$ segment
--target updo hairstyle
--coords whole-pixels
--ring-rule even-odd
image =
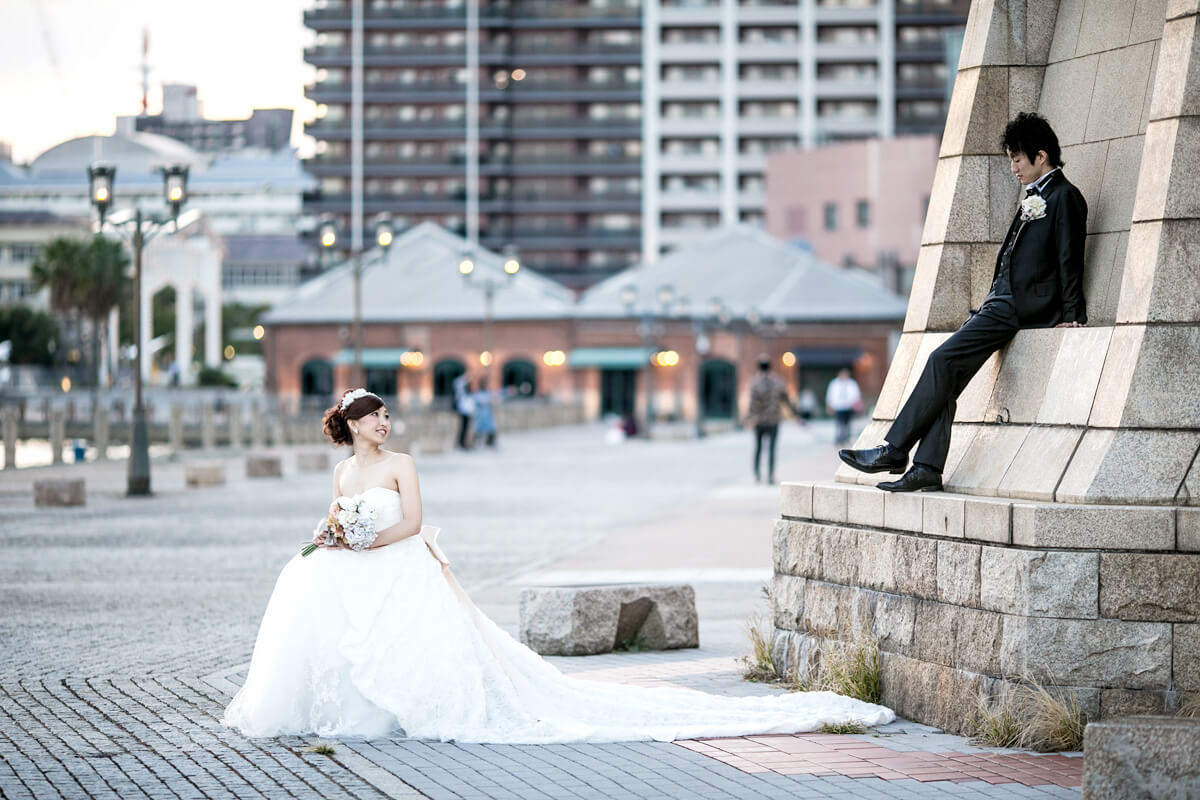
[[[335,405],[326,410],[323,419],[323,432],[334,446],[351,445],[353,441],[348,421],[359,419],[384,406],[383,400],[375,394],[368,392],[356,398],[343,409],[342,404],[344,398],[354,390],[347,390]]]

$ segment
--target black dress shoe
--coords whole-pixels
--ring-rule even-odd
[[[942,478],[941,474],[929,467],[919,464],[914,464],[899,480],[878,483],[877,487],[885,491],[898,492],[927,491],[939,491],[943,489]]]
[[[839,458],[845,463],[856,470],[868,473],[889,472],[895,474],[903,473],[908,465],[908,454],[889,444],[885,444],[878,447],[862,450],[843,449],[838,451]]]

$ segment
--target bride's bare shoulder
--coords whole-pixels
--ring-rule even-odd
[[[388,460],[392,464],[398,467],[403,466],[414,466],[414,461],[410,454],[400,452],[390,451],[386,451]]]

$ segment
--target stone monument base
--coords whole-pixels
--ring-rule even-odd
[[[895,494],[856,485],[792,483],[781,486],[781,517],[774,530],[773,646],[776,663],[804,675],[825,642],[874,638],[881,650],[883,701],[902,716],[958,733],[966,732],[978,698],[1002,693],[1007,683],[1027,677],[1073,695],[1089,720],[1139,713],[1168,713],[1200,691],[1200,507],[1076,506],[940,493]]]

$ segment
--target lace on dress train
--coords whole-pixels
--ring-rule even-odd
[[[808,731],[830,723],[857,722],[870,727],[895,719],[890,709],[822,691],[758,697],[722,697],[682,688],[642,688],[569,678],[494,624],[470,600],[452,575],[432,537],[415,536],[366,553],[321,549],[307,558],[293,557],[280,574],[260,628],[246,682],[226,710],[221,722],[251,736],[306,734],[373,737],[402,732],[414,738],[497,743],[542,743],[658,740]],[[387,528],[402,519],[400,496],[379,486],[361,494],[376,506],[378,528]]]

